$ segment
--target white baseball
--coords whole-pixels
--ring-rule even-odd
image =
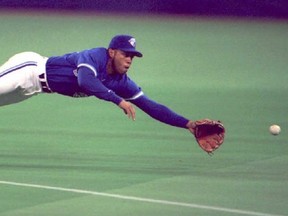
[[[271,125],[269,129],[270,133],[273,135],[278,135],[281,131],[281,129],[279,125]]]

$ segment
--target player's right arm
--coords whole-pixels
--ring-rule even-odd
[[[105,87],[102,83],[97,77],[97,73],[95,69],[93,71],[90,66],[89,68],[87,65],[83,65],[79,67],[78,66],[77,78],[78,84],[82,91],[86,94],[90,96],[95,96],[100,99],[112,102],[118,105],[123,99],[117,95],[111,90]]]
[[[104,86],[102,82],[98,79],[97,75],[97,71],[91,66],[86,64],[80,64],[78,67],[77,80],[78,78],[78,84],[84,93],[90,96],[92,95],[97,97],[98,98],[103,100],[112,102],[120,107],[128,117],[133,119],[134,121],[135,119],[135,110],[131,103],[126,101],[122,98],[117,95],[111,90]]]

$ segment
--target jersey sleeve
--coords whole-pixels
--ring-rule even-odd
[[[189,120],[173,111],[169,108],[163,105],[152,100],[143,94],[135,99],[130,101],[138,107],[143,111],[153,118],[163,123],[173,126],[183,128],[187,128],[186,126],[189,121]]]
[[[77,76],[78,84],[82,91],[89,96],[95,96],[100,99],[112,102],[117,105],[122,101],[122,98],[117,95],[111,90],[104,86],[97,76],[97,71],[93,64],[89,64],[89,60],[85,59],[81,61],[81,59],[80,59],[77,66]]]
[[[100,50],[98,50],[99,52],[98,54],[96,49],[91,52],[91,50],[88,50],[83,52],[79,56],[77,60],[77,76],[78,84],[83,92],[88,95],[90,96],[94,96],[98,98],[103,100],[112,102],[116,104],[117,106],[122,100],[122,98],[115,94],[112,90],[107,88],[100,80],[98,75],[98,70],[101,70],[101,66],[105,65],[105,57],[104,57],[106,54]],[[96,59],[94,55],[98,56],[98,59],[97,57]]]
[[[136,99],[144,94],[139,86],[132,80],[126,75],[122,78],[122,80],[117,87],[116,92],[116,94],[120,96],[127,101],[132,101]]]

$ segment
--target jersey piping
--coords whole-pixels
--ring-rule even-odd
[[[0,77],[2,77],[12,72],[28,66],[37,66],[37,63],[33,61],[27,61],[29,62],[25,62],[10,68],[5,70],[1,72],[0,73]]]
[[[137,94],[130,98],[125,98],[125,100],[129,101],[134,100],[142,96],[143,95],[144,95],[143,91],[138,92]]]
[[[95,68],[94,67],[90,65],[85,63],[80,63],[82,64],[79,64],[77,68],[84,67],[86,67],[93,71],[94,75],[97,76],[97,72]]]

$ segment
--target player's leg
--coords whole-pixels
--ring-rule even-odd
[[[8,105],[14,103],[20,102],[31,97],[32,96],[42,91],[36,71],[37,71],[37,64],[41,56],[35,53],[29,52],[18,54],[10,58],[5,64],[0,67],[0,106]]]

